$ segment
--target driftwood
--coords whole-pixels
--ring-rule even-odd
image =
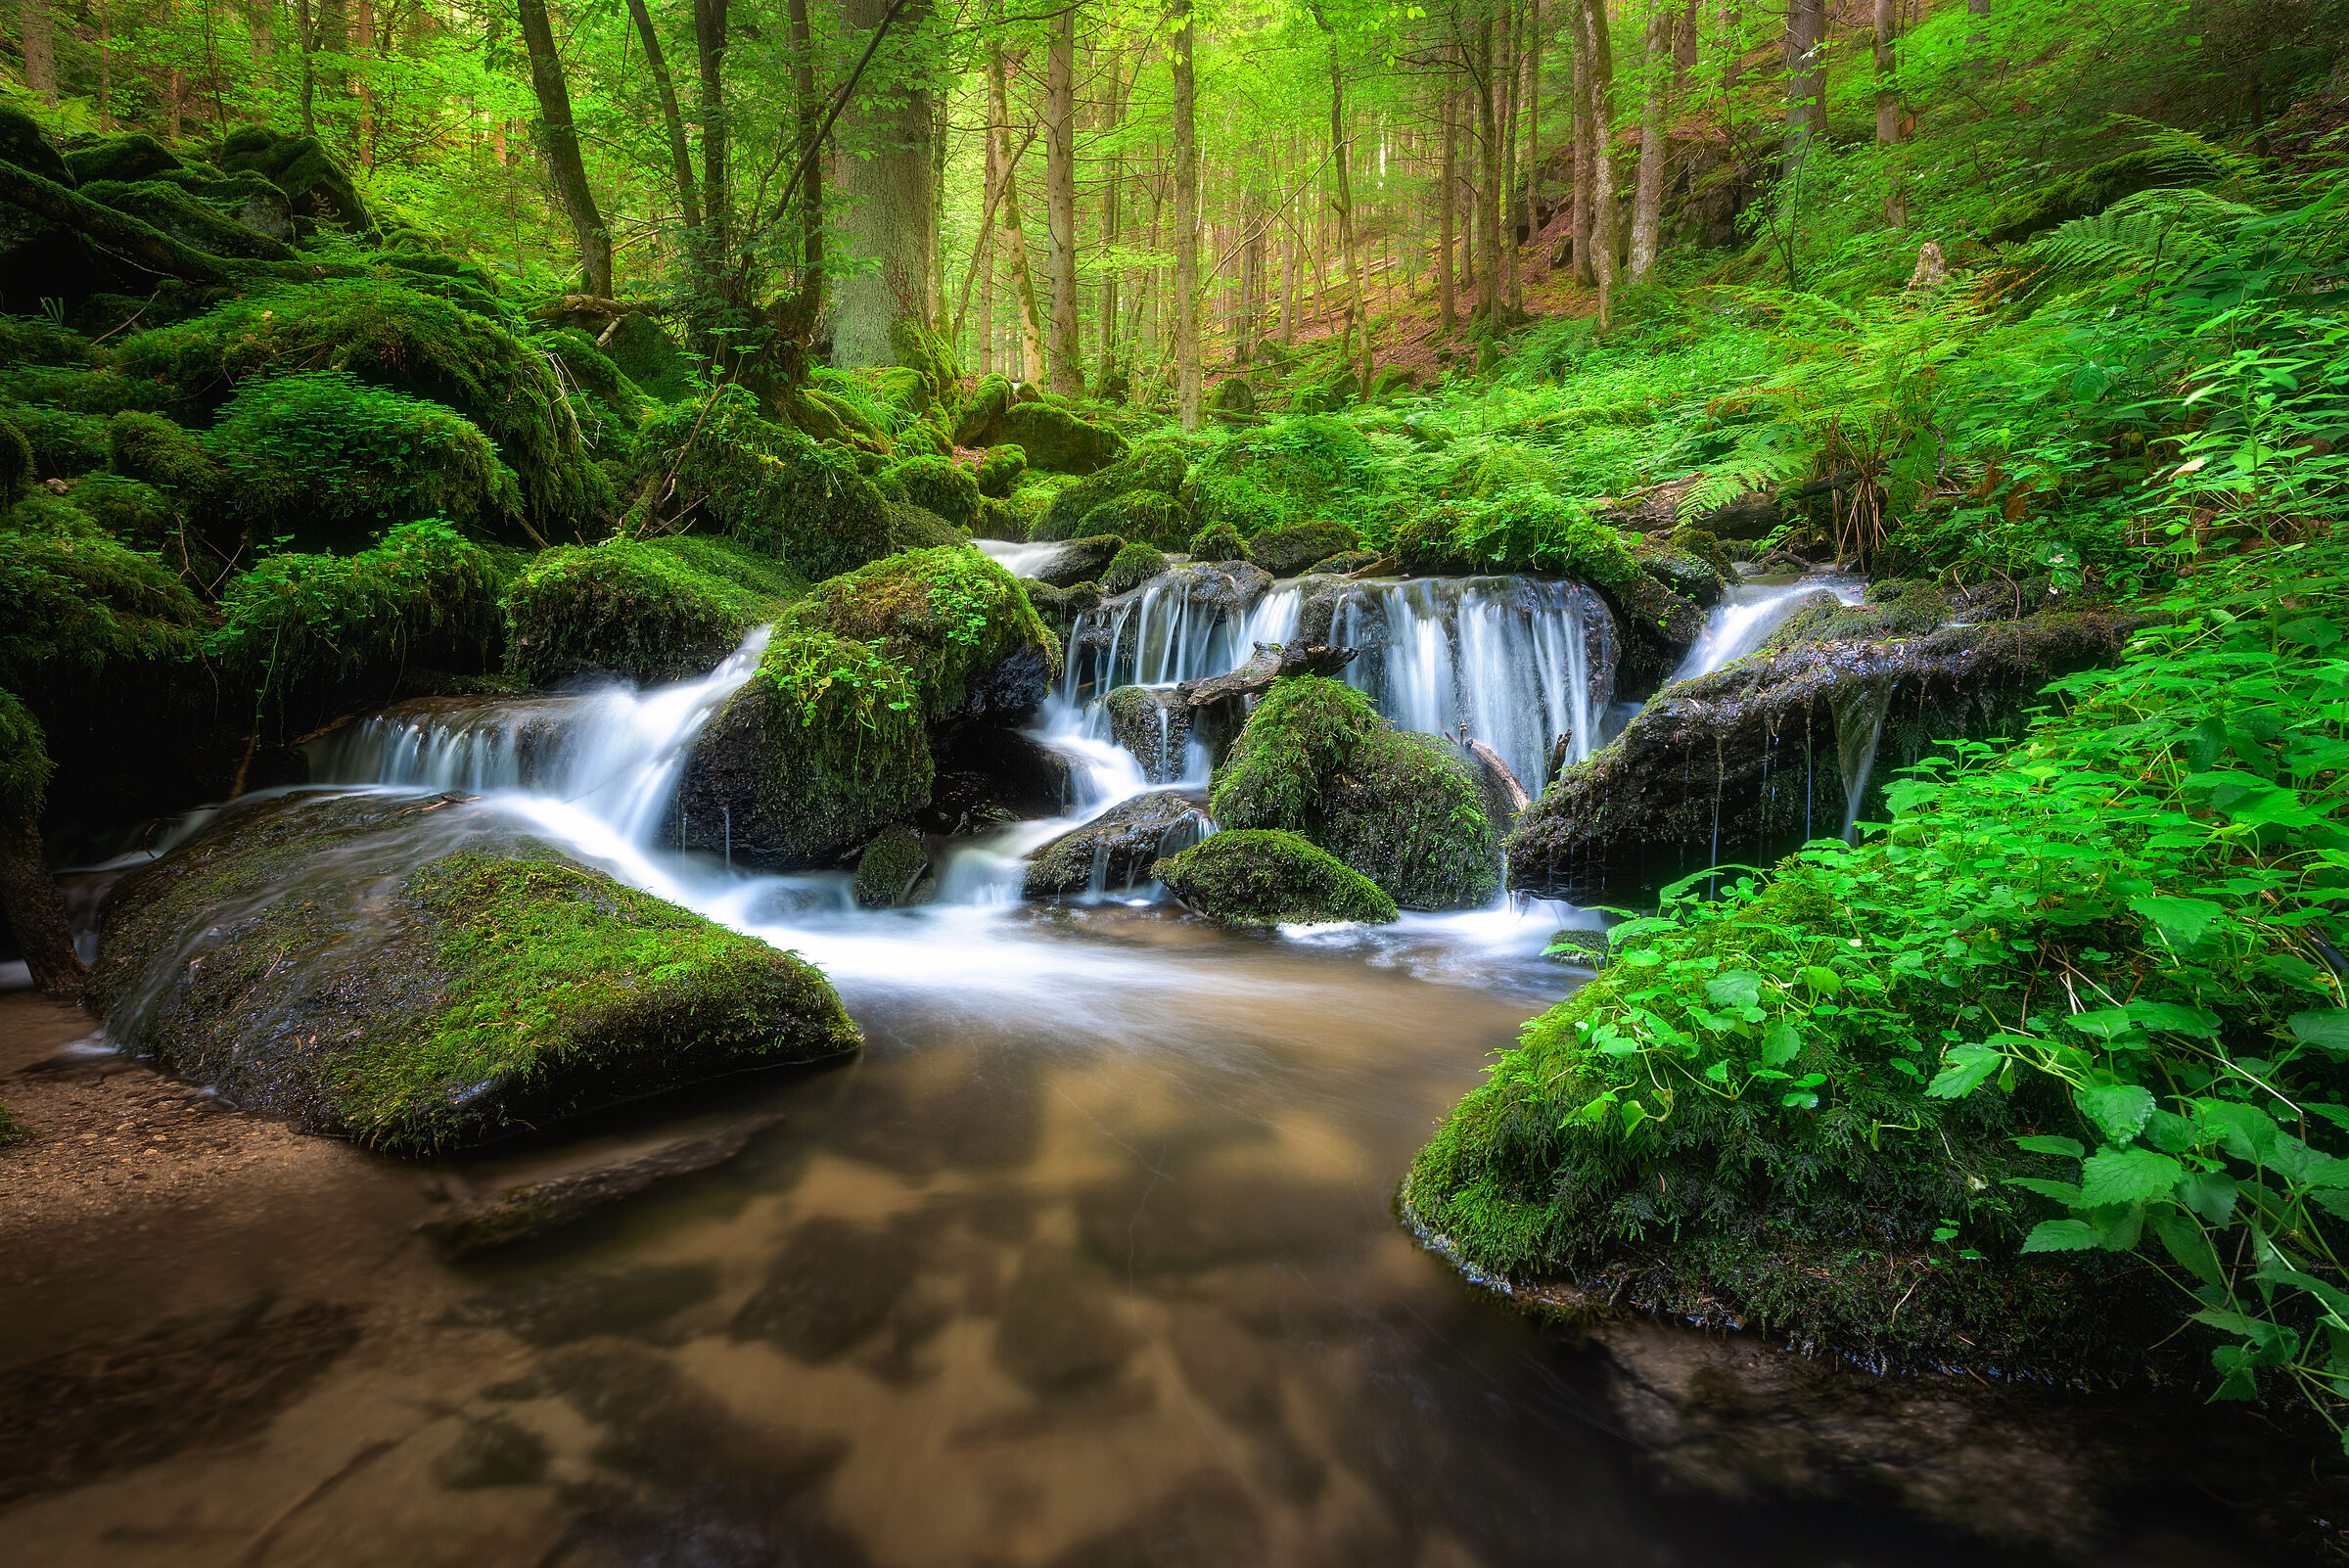
[[[1466,743],[1467,749],[1473,758],[1501,788],[1511,803],[1512,812],[1523,812],[1532,802],[1523,786],[1502,759],[1482,741],[1470,739]]]
[[[1258,643],[1249,662],[1225,673],[1180,684],[1176,692],[1188,708],[1203,708],[1229,698],[1259,695],[1282,677],[1303,674],[1332,675],[1356,659],[1357,650],[1350,648],[1283,646]]]

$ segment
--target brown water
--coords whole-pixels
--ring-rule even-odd
[[[1230,935],[1157,909],[844,915],[806,929],[872,1041],[861,1060],[822,1071],[738,1082],[621,1117],[583,1139],[435,1172],[349,1156],[328,1183],[191,1242],[104,1258],[1,1311],[39,1327],[21,1355],[97,1335],[117,1348],[151,1332],[223,1366],[153,1425],[169,1429],[273,1353],[296,1368],[256,1417],[69,1490],[28,1498],[0,1518],[0,1562],[30,1564],[640,1565],[1874,1565],[2008,1561],[1933,1524],[1849,1502],[1740,1500],[1678,1488],[1622,1424],[1617,1362],[1543,1330],[1426,1253],[1391,1217],[1395,1181],[1434,1123],[1570,974],[1458,922],[1316,941]],[[775,1117],[730,1164],[651,1190],[495,1262],[452,1266],[408,1227],[437,1210],[429,1190],[484,1191],[675,1135]],[[2158,1530],[2104,1562],[2247,1561]]]

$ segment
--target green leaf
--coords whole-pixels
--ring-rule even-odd
[[[1759,974],[1743,970],[1730,970],[1713,978],[1706,986],[1707,994],[1716,1006],[1727,1008],[1744,1008],[1757,1006],[1764,980]]]
[[[2186,1216],[2166,1206],[2148,1217],[2149,1222],[2164,1247],[2179,1265],[2204,1283],[2225,1290],[2224,1269],[2206,1234]]]
[[[2082,1202],[2089,1207],[2137,1203],[2169,1195],[2185,1173],[2179,1160],[2144,1148],[2106,1149],[2085,1160],[2082,1173]]]
[[[1999,1069],[2005,1059],[2002,1052],[1983,1044],[1964,1044],[1951,1048],[1945,1055],[1945,1066],[1928,1086],[1926,1092],[1931,1097],[1954,1099],[1967,1095]]]
[[[1838,993],[1844,989],[1844,980],[1833,969],[1818,965],[1806,965],[1798,971],[1799,977],[1807,987],[1818,992],[1830,995]]]
[[[2155,1107],[2154,1097],[2146,1088],[2135,1084],[2085,1085],[2076,1090],[2075,1099],[2082,1113],[2101,1130],[2108,1142],[2118,1145],[2132,1141],[2145,1126]]]
[[[2086,1148],[2075,1139],[2058,1135],[2034,1135],[2014,1139],[2017,1146],[2030,1152],[2079,1159],[2086,1156]]]
[[[1768,1067],[1781,1067],[1795,1058],[1801,1047],[1801,1034],[1789,1020],[1780,1019],[1771,1025],[1762,1038],[1759,1053],[1760,1058]]]
[[[2104,1244],[2104,1232],[2096,1226],[2075,1219],[2042,1222],[2029,1233],[2021,1248],[2022,1253],[2062,1252],[2100,1249]]]
[[[2286,1021],[2293,1037],[2301,1042],[2335,1056],[2349,1056],[2349,1007],[2296,1012]]]
[[[2227,913],[2222,905],[2209,900],[2167,895],[2150,895],[2129,899],[2130,908],[2155,925],[2174,945],[2192,946]]]

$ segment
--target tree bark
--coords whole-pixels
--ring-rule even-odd
[[[991,112],[999,164],[1001,228],[999,238],[1010,273],[1021,335],[1023,377],[1038,377],[1045,373],[1042,327],[1023,230],[1016,173],[1017,153],[1011,148],[1006,65],[999,46],[990,46]]]
[[[48,868],[38,826],[29,821],[0,821],[0,914],[23,953],[32,981],[42,992],[54,996],[71,997],[79,994],[86,971],[75,949],[62,896]]]
[[[1664,0],[1657,0],[1645,27],[1646,78],[1642,114],[1640,150],[1635,189],[1628,275],[1635,284],[1644,281],[1652,271],[1658,254],[1665,160],[1669,135],[1668,109],[1673,19]]]
[[[1517,191],[1517,149],[1516,134],[1521,73],[1520,30],[1524,13],[1512,4],[1507,13],[1497,65],[1502,80],[1499,117],[1500,155],[1494,206],[1496,224],[1501,238],[1499,300],[1513,309],[1521,304],[1515,206]]]
[[[1456,91],[1448,83],[1441,102],[1442,128],[1441,177],[1439,183],[1439,253],[1436,275],[1439,308],[1438,329],[1441,336],[1450,337],[1455,332],[1457,320],[1453,251],[1456,243],[1455,204],[1457,173],[1457,134],[1455,118]]]
[[[1527,114],[1527,136],[1524,170],[1524,198],[1526,206],[1529,247],[1537,245],[1542,225],[1539,204],[1541,172],[1540,126],[1542,33],[1540,0],[1528,0],[1529,21],[1525,69],[1525,102]]]
[[[1788,0],[1787,23],[1782,53],[1787,78],[1781,176],[1789,174],[1799,165],[1811,139],[1824,131],[1826,69],[1824,43],[1826,23],[1825,0]]]
[[[1174,38],[1173,72],[1175,204],[1175,317],[1174,328],[1179,424],[1185,433],[1196,431],[1200,423],[1202,382],[1198,321],[1199,261],[1197,245],[1198,206],[1192,0],[1173,0]]]
[[[1350,140],[1345,122],[1344,74],[1337,33],[1317,3],[1313,10],[1329,47],[1330,115],[1335,187],[1334,203],[1344,262],[1349,275],[1352,330],[1359,333],[1359,347],[1356,353],[1358,385],[1366,392],[1373,367],[1371,335],[1354,215],[1349,148]]]
[[[859,254],[879,260],[878,270],[844,274],[836,286],[834,362],[845,370],[898,363],[891,333],[902,323],[928,331],[934,319],[936,218],[933,172],[934,107],[929,72],[913,68],[903,55],[918,46],[928,2],[919,0],[900,14],[896,29],[882,47],[899,57],[887,84],[860,98],[859,147],[845,150],[839,168],[846,208],[839,223]],[[884,24],[888,0],[845,0],[845,18],[852,28],[863,33]]]
[[[1490,332],[1496,325],[1502,297],[1499,233],[1495,214],[1500,204],[1500,86],[1497,73],[1494,20],[1489,15],[1479,23],[1476,85],[1479,121],[1481,182],[1476,207],[1479,247],[1477,270],[1481,280],[1477,314]]]
[[[1587,39],[1580,0],[1571,0],[1576,8],[1574,17],[1575,44],[1571,87],[1574,133],[1573,257],[1574,280],[1585,287],[1596,287],[1597,277],[1592,256],[1596,205],[1594,193],[1595,156],[1599,138],[1591,126],[1589,111],[1590,74],[1590,51]]]
[[[1079,395],[1082,390],[1077,289],[1074,90],[1075,7],[1064,8],[1052,23],[1046,53],[1044,130],[1046,146],[1045,189],[1050,294],[1049,340],[1049,386],[1063,395]]]
[[[52,24],[47,0],[19,0],[20,31],[25,86],[51,108],[58,106],[59,93]]]
[[[1121,239],[1122,202],[1125,159],[1121,153],[1104,158],[1102,213],[1103,264],[1099,300],[1100,355],[1095,381],[1096,394],[1106,399],[1119,366],[1118,309],[1120,271],[1109,263]],[[1112,50],[1108,60],[1109,87],[1102,127],[1113,132],[1121,124],[1128,88],[1123,75],[1122,51]]]
[[[1593,147],[1591,257],[1599,295],[1599,321],[1602,329],[1611,324],[1612,293],[1616,273],[1617,226],[1612,141],[1612,60],[1605,0],[1582,0],[1584,42],[1589,54],[1589,119],[1593,134]]]
[[[628,9],[644,49],[660,101],[670,157],[672,179],[684,220],[689,228],[700,228],[703,220],[680,106],[660,40],[644,0],[627,0]],[[794,0],[794,37],[804,28],[805,0]]]
[[[579,254],[583,293],[607,297],[612,294],[612,242],[589,186],[578,144],[564,69],[553,36],[544,0],[518,0],[521,26],[530,63],[532,87],[540,112],[534,128],[568,216]]]

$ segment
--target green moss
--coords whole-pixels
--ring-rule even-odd
[[[1099,582],[1103,592],[1112,595],[1128,592],[1168,570],[1168,560],[1165,554],[1149,544],[1135,541],[1125,544],[1100,575]]]
[[[1187,483],[1184,494],[1195,522],[1206,528],[1227,523],[1248,538],[1278,530],[1296,521],[1296,512],[1285,499],[1259,484],[1248,473],[1202,464]]]
[[[1212,525],[1197,531],[1189,541],[1188,552],[1195,560],[1209,562],[1247,561],[1252,559],[1249,547],[1236,529],[1227,523]]]
[[[27,492],[36,477],[34,450],[17,422],[0,417],[0,508],[12,506]]]
[[[928,868],[927,851],[919,834],[900,824],[886,829],[860,852],[852,883],[857,903],[868,908],[890,907],[905,900]]]
[[[719,540],[644,542],[618,539],[591,546],[558,547],[535,557],[503,593],[508,669],[533,684],[541,685],[582,674],[609,673],[647,683],[700,673],[715,666],[755,625],[776,619],[786,606],[768,588],[789,578],[766,577],[754,553]],[[723,575],[703,568],[719,549],[743,560]]]
[[[494,321],[379,275],[363,279],[339,279],[258,293],[179,324],[134,335],[120,350],[123,370],[171,387],[193,417],[208,414],[248,383],[306,372],[340,371],[371,386],[438,403],[465,417],[495,444],[497,455],[518,477],[526,512],[543,528],[567,532],[614,509],[610,483],[595,465],[566,406],[562,388],[540,352]]]
[[[981,497],[980,484],[969,468],[944,456],[918,456],[900,462],[885,472],[882,478],[901,485],[910,501],[966,531],[977,524]]]
[[[1947,592],[1929,580],[1881,582],[1870,586],[1867,603],[1860,605],[1816,605],[1796,611],[1771,637],[1766,647],[1783,649],[1814,642],[1883,639],[1915,636],[1934,631],[1953,618]]]
[[[224,171],[252,170],[268,178],[287,197],[295,212],[307,223],[335,223],[354,234],[371,234],[375,225],[354,185],[315,137],[287,135],[249,125],[231,133],[222,143],[217,161]]]
[[[1122,510],[1146,516],[1154,532],[1170,532],[1169,538],[1152,540],[1167,548],[1179,548],[1189,530],[1173,535],[1169,519],[1179,515],[1172,500],[1181,490],[1190,463],[1190,444],[1179,438],[1158,438],[1139,443],[1131,452],[1090,476],[1066,483],[1051,494],[1048,508],[1030,533],[1037,541],[1079,537],[1088,533],[1117,532],[1132,538],[1144,536],[1124,527],[1091,527],[1090,515],[1111,503],[1122,503]]]
[[[108,465],[108,421],[98,415],[74,412],[56,407],[13,403],[0,406],[0,423],[16,430],[27,450],[33,472],[40,478],[73,479]],[[0,471],[9,467],[9,437],[0,434]],[[0,477],[0,495],[6,495],[6,480]]]
[[[1035,468],[1078,475],[1090,475],[1116,461],[1126,450],[1126,441],[1113,429],[1092,423],[1059,405],[1042,401],[1012,403],[992,426],[992,439],[1020,444]]]
[[[1267,830],[1226,830],[1154,865],[1151,873],[1188,906],[1221,920],[1244,924],[1314,924],[1345,921],[1383,923],[1398,919],[1397,904],[1377,886],[1296,833]]]
[[[167,496],[142,482],[108,473],[99,473],[82,480],[70,490],[71,503],[110,533],[140,550],[161,550],[178,540],[180,521]]]
[[[141,220],[185,245],[210,254],[235,258],[274,260],[292,260],[295,254],[283,242],[253,231],[194,197],[178,185],[161,179],[135,182],[98,181],[85,184],[80,194]]]
[[[2005,202],[1992,213],[1986,226],[1989,238],[2005,244],[2020,241],[2075,218],[2094,215],[2127,195],[2151,188],[2197,183],[2218,170],[2182,166],[2175,149],[2164,147],[2133,151],[2075,171]]]
[[[54,765],[47,752],[45,736],[37,719],[15,694],[0,687],[0,823],[35,822],[41,814]]]
[[[88,338],[43,316],[0,315],[0,363],[20,367],[84,367],[94,362],[94,347]]]
[[[1015,444],[1005,443],[988,449],[978,471],[977,482],[980,492],[984,497],[999,499],[1009,496],[1018,486],[1028,468],[1027,456],[1023,448]]]
[[[493,534],[522,508],[520,488],[482,432],[442,405],[360,382],[344,371],[322,371],[279,377],[248,387],[223,409],[207,444],[216,456],[235,509],[253,538],[291,538],[309,547],[344,545],[370,536],[386,526],[437,515]]]
[[[51,406],[73,413],[107,415],[132,409],[150,412],[167,411],[174,406],[174,392],[153,381],[132,377],[112,366],[48,366],[27,364],[0,372],[0,383],[9,396],[21,403]]]
[[[590,449],[597,454],[624,457],[632,453],[636,429],[649,412],[648,398],[585,332],[574,329],[541,330],[527,341],[555,359],[566,394]]]
[[[1216,777],[1210,811],[1224,828],[1279,829],[1301,834],[1378,885],[1404,908],[1432,909],[1478,906],[1490,900],[1498,887],[1498,851],[1477,776],[1448,744],[1432,736],[1402,732],[1379,715],[1367,696],[1320,676],[1278,680],[1258,704]]]
[[[650,314],[633,311],[622,318],[604,345],[603,350],[627,379],[647,395],[662,402],[674,402],[692,392],[690,362]]]
[[[132,411],[115,415],[109,424],[107,437],[110,467],[115,474],[145,483],[171,495],[183,505],[209,510],[224,503],[227,478],[202,442],[173,422],[159,415]]]
[[[1113,534],[1170,550],[1180,550],[1194,530],[1190,520],[1174,497],[1155,491],[1132,490],[1094,507],[1080,520],[1072,536]]]
[[[1359,542],[1352,528],[1335,521],[1317,521],[1274,530],[1260,534],[1249,544],[1250,558],[1277,577],[1293,576],[1319,560],[1354,549]]]
[[[1260,428],[1238,432],[1212,452],[1202,467],[1202,480],[1230,476],[1243,476],[1252,488],[1275,498],[1290,516],[1309,515],[1342,499],[1377,488],[1385,478],[1383,460],[1364,435],[1348,421],[1326,413],[1279,420]],[[1241,517],[1230,518],[1246,534],[1255,532]]]
[[[990,374],[981,378],[965,401],[952,431],[952,439],[957,446],[969,448],[997,444],[996,429],[1004,413],[1010,408],[1014,390],[1011,383],[1000,374]]]
[[[162,172],[182,169],[181,161],[152,136],[140,131],[106,138],[64,154],[64,160],[78,184],[100,181],[133,181],[149,179]]]
[[[975,548],[962,545],[903,552],[817,585],[794,612],[795,625],[876,646],[912,677],[925,715],[935,718],[979,708],[1011,714],[1032,705],[1060,668],[1059,645],[1010,573]]]

